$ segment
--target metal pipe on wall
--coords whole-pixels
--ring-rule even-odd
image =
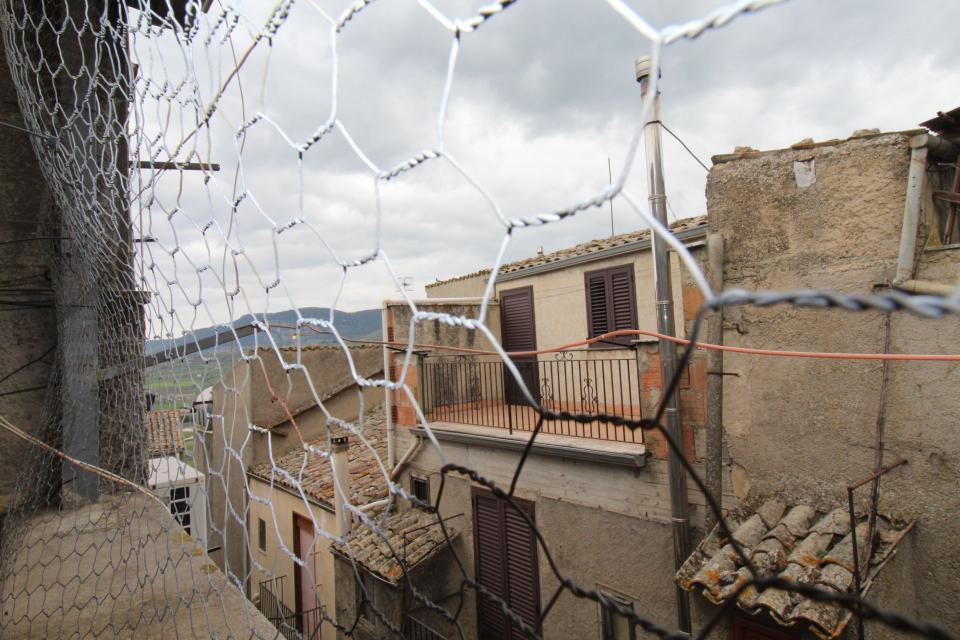
[[[393,391],[389,386],[384,386],[384,410],[386,427],[387,461],[387,467],[392,469],[395,465],[395,426],[392,419]],[[390,331],[392,324],[392,313],[389,304],[386,300],[381,308],[381,327],[382,339],[384,343],[392,342],[393,338]],[[383,347],[383,368],[384,377],[390,382],[397,382],[389,379],[393,357],[390,349]]]
[[[653,216],[664,225],[668,225],[662,158],[660,127],[660,92],[652,97],[653,102],[645,123],[644,136],[649,199]],[[675,568],[679,570],[689,555],[689,507],[685,471],[677,455],[671,450],[668,460],[668,465]],[[652,247],[654,266],[657,326],[660,333],[669,336],[675,336],[674,310],[669,257],[665,241],[657,234],[651,234],[653,238]],[[666,429],[672,439],[683,449],[683,443],[679,401],[676,393],[662,399],[665,404]],[[659,340],[659,349],[662,390],[666,390],[676,371],[676,344],[669,340]],[[688,594],[677,585],[676,596],[678,628],[689,635],[691,624]],[[647,55],[636,60],[635,68],[636,80],[641,84],[641,93],[644,97],[648,91],[652,62]]]
[[[331,439],[331,462],[335,479],[334,490],[334,499],[336,530],[336,535],[342,538],[350,532],[352,523],[350,511],[345,506],[350,500],[352,490],[350,483],[349,458],[349,442],[347,436],[339,436]]]
[[[722,505],[722,461],[723,422],[723,350],[710,350],[707,356],[707,378],[706,401],[707,407],[705,481],[708,490],[718,505]],[[724,240],[720,234],[708,234],[707,239],[707,249],[709,268],[710,286],[715,292],[723,291],[723,262]],[[723,344],[723,306],[712,311],[707,323],[707,342],[714,344]],[[717,522],[714,514],[708,509],[705,514],[705,532],[711,531]]]
[[[934,295],[950,295],[955,285],[914,279],[920,219],[924,195],[927,185],[927,171],[929,157],[942,161],[954,162],[960,153],[960,149],[954,142],[929,134],[920,134],[910,139],[911,154],[907,182],[904,212],[899,247],[897,267],[893,285],[899,289],[915,293]]]

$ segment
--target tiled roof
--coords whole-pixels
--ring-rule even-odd
[[[180,425],[180,413],[176,410],[157,410],[148,412],[145,416],[144,423],[146,434],[147,455],[151,458],[161,456],[178,455],[185,451],[183,435]]]
[[[643,229],[600,239],[593,240],[546,254],[536,256],[502,265],[498,273],[502,274],[517,272],[534,267],[557,262],[606,250],[650,239],[650,229]],[[670,225],[671,231],[680,232],[707,226],[707,215],[677,221]],[[427,284],[428,288],[434,286],[490,274],[490,268]]]
[[[842,593],[854,591],[853,549],[849,513],[844,509],[835,509],[825,513],[807,505],[796,505],[790,508],[779,502],[769,501],[739,523],[731,522],[732,533],[762,577],[777,574],[782,578]],[[814,601],[802,596],[775,589],[768,589],[761,593],[751,586],[739,595],[737,606],[753,615],[767,611],[775,621],[785,626],[806,625],[821,639],[836,638],[843,630],[853,614],[834,604]],[[719,605],[729,599],[750,576],[748,569],[741,565],[733,546],[720,540],[718,526],[698,547],[677,573],[676,580],[687,591],[699,590],[709,601]],[[877,518],[877,544],[861,582],[865,592],[883,565],[895,552],[895,547],[914,524],[900,522],[881,516]],[[868,523],[865,515],[856,527],[858,545],[864,544],[868,537]]]
[[[445,546],[448,540],[440,525],[436,514],[430,514],[417,509],[391,513],[386,519],[378,518],[373,521],[386,536],[381,535],[368,526],[358,525],[349,533],[344,542],[334,543],[334,549],[343,555],[351,558],[369,571],[394,584],[398,583],[402,575],[402,568],[397,556],[404,558],[409,571]],[[444,525],[451,541],[459,534],[459,529],[446,519]]]
[[[388,497],[387,485],[378,462],[387,460],[386,428],[382,404],[364,416],[362,434],[376,454],[357,436],[336,427],[332,428],[332,436],[347,435],[349,442],[348,458],[350,471],[351,503],[357,506],[366,504]],[[271,478],[275,484],[294,490],[298,487],[281,474],[274,472],[274,467],[282,470],[294,478],[308,496],[328,506],[333,506],[334,485],[331,460],[328,458],[299,448],[280,457],[274,465],[269,462],[260,464],[250,469],[249,474],[270,483]],[[322,438],[307,443],[326,450],[326,439]]]

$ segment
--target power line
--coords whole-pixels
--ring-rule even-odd
[[[677,140],[687,153],[705,170],[709,172],[709,168],[687,145],[683,140],[660,120],[654,121],[657,123],[676,140]]]

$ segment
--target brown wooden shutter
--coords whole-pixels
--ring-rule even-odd
[[[473,506],[477,579],[489,591],[496,594],[506,602],[512,612],[530,626],[535,628],[540,614],[539,581],[536,540],[533,532],[522,515],[505,502],[494,497],[490,492],[475,488],[473,492]],[[525,637],[523,633],[512,625],[498,604],[485,596],[478,596],[478,635],[481,640],[511,640]],[[526,501],[514,499],[518,507],[534,520],[534,504]]]
[[[529,626],[536,629],[539,616],[539,588],[536,539],[532,530],[523,516],[505,502],[501,502],[504,514],[506,541],[505,545],[508,589],[511,610]],[[517,502],[517,504],[533,521],[534,515],[533,503]],[[527,637],[520,629],[511,625],[511,639],[521,639]]]
[[[600,273],[588,274],[586,279],[588,314],[588,337],[593,337],[608,332],[610,325],[607,310],[607,275],[605,271]]]
[[[611,302],[610,307],[612,319],[611,331],[625,329],[637,329],[637,312],[635,298],[635,287],[632,267],[618,268],[609,272],[610,298]]]
[[[536,349],[536,338],[532,287],[524,287],[500,292],[500,301],[503,343],[504,349],[508,351],[531,351]]]
[[[585,280],[588,326],[588,337],[593,337],[617,330],[638,328],[634,274],[633,265],[625,265],[617,267],[585,273]],[[620,342],[628,345],[632,336],[624,336],[610,339],[611,342]],[[604,346],[601,342],[594,346]]]
[[[503,514],[499,501],[491,493],[480,491],[473,491],[473,506],[476,567],[476,580],[483,585],[485,589],[507,601],[506,574],[506,567],[503,561],[504,532]],[[499,604],[482,594],[478,594],[478,635],[481,640],[503,640],[508,630],[506,618]]]
[[[537,347],[534,311],[533,288],[528,286],[499,292],[501,315],[502,345],[506,351],[514,352],[535,351]],[[530,357],[514,357],[513,360],[527,388],[538,402],[539,400],[539,381],[537,356]],[[523,405],[528,403],[519,386],[505,366],[503,370],[505,400],[508,405]]]

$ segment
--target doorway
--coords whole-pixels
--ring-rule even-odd
[[[316,589],[316,569],[314,559],[315,555],[313,546],[316,537],[312,521],[294,512],[293,516],[294,534],[294,553],[304,564],[295,563],[294,568],[295,603],[298,629],[304,639],[316,640],[320,638],[320,605]]]

